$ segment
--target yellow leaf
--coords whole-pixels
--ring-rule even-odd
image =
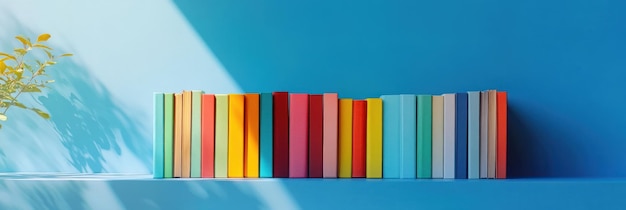
[[[0,76],[2,73],[3,75],[7,67],[5,63],[3,62],[5,61],[0,61]]]
[[[67,54],[63,54],[59,57],[72,56],[74,55],[70,53],[65,53]]]
[[[11,55],[6,53],[0,52],[0,56],[4,56],[13,60],[17,60],[16,59],[15,57]]]
[[[48,40],[51,36],[52,35],[45,33],[47,34],[42,34],[38,36],[37,41],[38,42],[44,42]]]
[[[54,50],[53,49],[45,45],[41,44],[34,44],[33,47],[41,48],[50,50]]]
[[[0,121],[6,121],[7,120],[7,116],[3,114],[0,114]]]
[[[30,47],[32,46],[29,40],[21,36],[16,36],[16,40],[17,39],[22,43],[23,43],[24,46],[28,46]]]

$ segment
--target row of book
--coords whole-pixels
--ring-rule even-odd
[[[176,93],[154,93],[154,178],[396,178],[407,179],[424,178],[473,179],[506,178],[507,124],[507,92],[491,90],[440,94],[441,95],[411,94],[383,95],[379,97],[363,99],[340,98],[337,93],[314,94],[281,92],[233,94],[210,94],[197,90],[186,90]]]

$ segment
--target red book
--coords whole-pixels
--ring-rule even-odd
[[[274,136],[273,145],[273,174],[275,178],[289,178],[289,97],[288,92],[274,92],[273,95],[273,132]]]
[[[310,95],[309,100],[309,177],[314,178],[322,178],[323,176],[323,111],[323,95],[319,94],[317,95]]]
[[[204,94],[202,97],[201,120],[201,162],[201,177],[206,178],[214,178],[214,155],[215,121],[215,98],[213,94]]]
[[[366,129],[367,123],[367,102],[364,100],[355,100],[353,103],[353,133],[352,144],[353,148],[352,157],[352,177],[357,178],[364,178],[366,174]]]
[[[308,146],[309,142],[308,137],[309,137],[308,128],[308,113],[309,95],[305,93],[299,93],[297,94],[291,94],[289,102],[290,103],[289,110],[290,111],[289,118],[289,177],[294,178],[304,178],[308,177]]]
[[[497,92],[497,96],[496,100],[497,106],[497,147],[496,156],[497,154],[496,163],[496,178],[501,179],[506,179],[507,161],[507,92]]]

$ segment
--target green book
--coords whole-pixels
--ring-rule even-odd
[[[164,178],[164,172],[163,168],[164,164],[164,159],[163,155],[164,149],[163,125],[164,123],[163,119],[164,113],[163,107],[164,101],[163,102],[164,97],[163,93],[154,93],[153,112],[154,110],[153,123],[153,178]]]
[[[174,104],[173,93],[165,93],[164,96],[164,178],[173,178],[173,142],[174,138],[173,133],[174,128],[173,124],[174,120]]]
[[[431,178],[432,174],[432,95],[418,95],[417,98],[418,99],[417,104],[417,151],[417,178]]]
[[[216,178],[227,178],[228,164],[228,118],[229,98],[227,94],[215,94],[216,101],[215,122],[215,166],[214,164],[215,169],[214,174]]]
[[[201,140],[201,104],[203,91],[195,90],[192,93],[192,100],[191,135],[191,178],[201,178],[201,147],[202,149]]]

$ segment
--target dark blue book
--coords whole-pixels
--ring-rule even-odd
[[[468,112],[468,93],[456,93],[456,124],[455,153],[455,179],[467,179],[467,167],[468,169],[467,154],[468,145],[467,136]]]

